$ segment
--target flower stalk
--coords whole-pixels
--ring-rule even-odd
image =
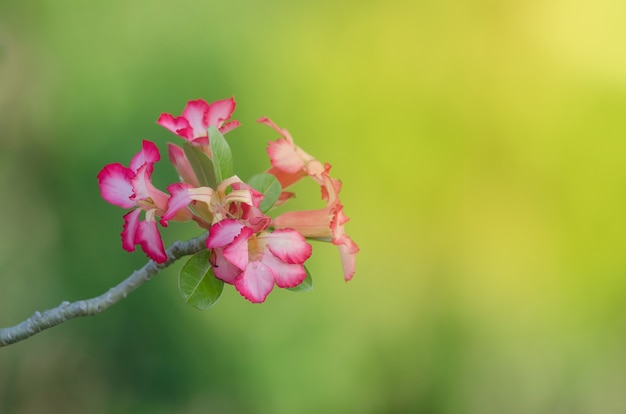
[[[56,307],[42,312],[36,311],[31,317],[12,327],[0,328],[0,348],[22,341],[47,329],[78,317],[93,316],[103,312],[126,297],[135,290],[151,279],[162,270],[181,258],[204,250],[207,232],[200,236],[185,242],[176,241],[165,251],[167,258],[165,262],[159,264],[151,260],[141,268],[135,271],[126,279],[100,296],[85,300],[80,300],[72,303],[65,301]]]

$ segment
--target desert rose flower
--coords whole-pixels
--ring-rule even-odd
[[[238,121],[225,122],[231,117],[236,105],[233,97],[228,99],[219,100],[209,104],[205,101],[201,99],[189,101],[183,111],[181,116],[175,117],[167,113],[162,113],[157,122],[157,123],[193,144],[202,145],[209,145],[207,130],[209,126],[216,126],[222,134],[224,134],[240,125]]]
[[[131,252],[135,250],[135,245],[139,244],[148,257],[159,263],[164,263],[167,259],[163,244],[157,225],[157,217],[166,212],[169,196],[152,185],[151,178],[154,163],[160,159],[158,148],[151,142],[144,139],[141,151],[132,158],[129,168],[117,163],[107,164],[97,176],[102,197],[110,203],[126,209],[133,209],[124,215],[124,224],[122,234],[122,245],[124,249]],[[171,219],[178,221],[185,221],[191,219],[191,213],[187,209],[178,211]],[[141,212],[145,212],[145,220],[140,220]]]
[[[253,303],[260,303],[264,301],[275,285],[281,288],[288,288],[297,286],[307,277],[303,264],[311,255],[312,249],[303,236],[295,230],[287,229],[270,232],[262,231],[257,233],[237,220],[227,219],[214,224],[211,228],[207,240],[207,247],[215,252],[214,269],[215,276],[227,283],[233,284],[240,294]]]
[[[324,208],[315,210],[292,211],[281,214],[273,220],[272,225],[277,229],[294,229],[306,237],[331,242],[339,248],[345,281],[351,280],[355,272],[355,265],[356,255],[359,251],[358,245],[345,233],[344,225],[349,219],[344,213],[338,196],[341,189],[341,181],[329,177],[330,165],[326,165],[326,171],[321,175],[322,181],[322,197],[328,205]]]

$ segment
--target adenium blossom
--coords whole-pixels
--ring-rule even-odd
[[[209,126],[216,126],[222,134],[224,134],[240,125],[238,121],[225,122],[231,117],[236,105],[233,97],[228,99],[219,100],[209,104],[205,101],[201,99],[189,101],[183,111],[181,116],[175,117],[167,113],[162,113],[157,122],[157,123],[190,142],[197,145],[208,145],[208,137],[207,130]]]
[[[281,288],[296,287],[307,277],[303,264],[310,256],[312,251],[311,247],[300,233],[291,229],[276,230],[272,232],[262,231],[257,233],[237,220],[225,219],[213,225],[210,230],[206,243],[208,249],[213,249],[215,257],[214,262],[214,274],[226,283],[233,284],[240,294],[253,303],[260,303],[264,301],[275,285]]]
[[[331,165],[322,163],[299,147],[286,129],[281,129],[268,118],[262,118],[257,121],[269,126],[282,135],[279,139],[268,144],[267,151],[272,166],[266,171],[277,179],[261,174],[253,177],[250,182],[264,192],[258,191],[235,175],[224,179],[232,173],[232,158],[227,144],[221,140],[213,146],[220,153],[213,159],[208,133],[210,127],[217,128],[223,134],[240,125],[238,121],[229,121],[235,108],[234,98],[209,103],[203,100],[188,101],[180,117],[162,113],[157,123],[188,141],[183,147],[168,143],[168,156],[181,181],[169,185],[166,193],[154,187],[151,176],[155,163],[161,158],[158,149],[152,142],[144,140],[141,151],[132,158],[129,167],[116,163],[106,165],[97,176],[102,196],[106,201],[131,211],[124,215],[122,245],[125,250],[134,251],[137,244],[154,262],[165,263],[167,258],[157,223],[166,228],[170,221],[195,221],[199,227],[209,230],[205,245],[210,252],[208,256],[215,277],[234,286],[242,296],[254,303],[264,302],[274,287],[291,288],[300,285],[308,275],[304,264],[313,251],[306,238],[331,242],[339,248],[345,281],[353,277],[358,246],[345,232],[344,225],[349,220],[338,197],[342,182],[330,176]],[[326,206],[316,210],[288,211],[273,219],[265,214],[267,210],[285,203],[296,194],[284,190],[308,176],[320,186]],[[268,199],[261,212],[261,203],[267,195]],[[216,177],[225,178],[217,183]]]
[[[169,196],[152,185],[151,178],[154,163],[160,159],[158,148],[151,142],[144,139],[141,151],[132,158],[129,168],[117,163],[107,164],[97,176],[102,197],[110,203],[126,209],[134,208],[124,216],[124,224],[122,234],[122,245],[124,249],[131,252],[135,250],[135,245],[139,244],[148,257],[159,263],[165,262],[167,258],[157,224],[156,217],[166,212]],[[191,213],[187,210],[180,210],[174,220],[185,221],[191,219]],[[140,220],[141,211],[145,211],[145,220]]]
[[[262,117],[257,122],[270,126],[282,135],[282,138],[269,143],[267,150],[272,166],[267,172],[276,177],[283,188],[286,188],[308,175],[314,178],[319,182],[324,171],[324,167],[322,163],[296,145],[288,131],[280,128],[267,117]]]
[[[228,218],[232,218],[241,220],[256,231],[260,231],[268,226],[270,222],[270,218],[266,216],[259,210],[259,206],[264,196],[247,184],[242,182],[236,175],[221,182],[215,190],[209,187],[197,187],[184,183],[177,183],[169,186],[168,190],[172,195],[168,203],[167,209],[161,217],[161,222],[164,226],[181,211],[191,204],[197,216],[201,217],[205,223],[213,224]]]
[[[338,195],[341,188],[341,182],[329,176],[330,164],[323,165],[317,160],[296,145],[288,131],[277,126],[265,116],[257,121],[268,125],[281,134],[282,138],[270,143],[267,150],[272,166],[268,171],[276,177],[284,188],[295,183],[306,176],[310,177],[320,185],[322,192],[322,198],[328,203],[324,209],[315,210],[286,212],[273,220],[273,226],[277,229],[291,228],[297,230],[306,237],[330,241],[337,246],[340,252],[345,280],[350,281],[355,271],[355,261],[359,248],[344,231],[344,225],[349,219],[343,212],[343,206],[340,202]],[[283,199],[290,196],[282,194]]]
[[[341,188],[341,182],[330,177],[328,173],[331,166],[327,166],[327,170],[322,175],[323,182],[322,191],[322,198],[328,203],[325,208],[315,210],[293,211],[284,213],[275,218],[272,223],[276,229],[290,228],[296,230],[306,237],[315,238],[321,240],[329,240],[338,247],[340,253],[345,281],[351,280],[355,272],[355,261],[359,248],[345,232],[344,225],[349,219],[343,212],[343,206],[340,202],[338,195]]]
[[[208,157],[212,159],[207,128],[211,126],[218,128],[220,132],[224,134],[240,125],[238,121],[224,122],[231,117],[236,105],[233,97],[228,99],[216,101],[210,104],[203,100],[189,101],[180,117],[175,117],[166,113],[161,114],[157,123],[178,135],[205,153]],[[183,149],[176,144],[168,143],[168,154],[171,162],[183,181],[196,187],[201,185]]]

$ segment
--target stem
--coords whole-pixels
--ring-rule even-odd
[[[29,318],[14,326],[0,329],[0,348],[26,339],[46,329],[53,327],[75,317],[91,316],[99,314],[126,297],[130,293],[145,283],[162,270],[184,256],[194,254],[206,248],[205,241],[208,233],[185,242],[175,241],[166,251],[168,258],[166,262],[159,264],[151,260],[140,269],[135,271],[126,279],[100,296],[85,300],[80,300],[72,303],[65,301],[55,308],[46,310],[42,312],[37,311]]]

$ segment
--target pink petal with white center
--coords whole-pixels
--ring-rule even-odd
[[[133,199],[136,200],[141,200],[149,198],[154,187],[151,182],[151,175],[154,169],[153,164],[143,163],[135,172],[135,176],[131,179],[131,183],[133,187],[134,196]]]
[[[223,254],[223,249],[219,248],[213,249],[214,255],[214,259],[212,262],[213,271],[215,276],[225,282],[230,284],[234,284],[236,277],[240,275],[242,271],[226,259]]]
[[[260,262],[250,262],[244,271],[235,280],[235,286],[242,296],[254,303],[262,303],[273,288],[274,284],[274,276],[272,272],[267,266]]]
[[[173,117],[171,114],[164,113],[160,115],[157,123],[162,126],[179,136],[189,141],[193,141],[193,130],[189,124],[189,122],[183,117]]]
[[[261,262],[270,268],[274,276],[276,285],[281,288],[290,288],[299,285],[306,277],[306,272],[302,264],[294,264],[286,263],[277,258],[271,252],[266,252],[262,257]]]
[[[157,225],[156,221],[152,220],[148,221],[143,221],[139,222],[139,226],[136,235],[136,243],[141,245],[142,249],[148,257],[158,263],[163,263],[167,261],[167,256],[164,247]]]
[[[333,241],[333,244],[337,245],[340,253],[344,275],[344,278],[346,282],[352,279],[355,272],[355,267],[356,255],[360,250],[358,246],[345,234],[341,239]]]
[[[168,152],[169,158],[178,173],[181,180],[194,186],[195,187],[199,187],[200,185],[195,173],[189,161],[182,148],[172,143],[168,143]]]
[[[135,176],[131,181],[134,192],[134,201],[147,200],[158,209],[160,213],[164,212],[167,208],[169,196],[154,186],[151,181],[151,176],[154,166],[150,163],[144,163],[137,171]]]
[[[272,166],[288,173],[294,174],[302,171],[305,167],[304,160],[296,153],[294,144],[284,139],[281,139],[269,142],[267,150]]]
[[[193,139],[201,137],[207,136],[207,129],[210,124],[207,121],[207,117],[210,106],[207,102],[201,99],[189,101],[182,113],[182,117],[186,118],[193,131]]]
[[[223,247],[229,245],[241,231],[245,226],[237,220],[229,219],[225,219],[212,225],[209,231],[209,235],[206,241],[207,248],[210,249]]]
[[[264,233],[258,236],[266,242],[269,249],[277,258],[287,263],[293,263],[302,264],[311,256],[312,248],[305,240],[304,236],[292,229],[280,229],[270,233]]]
[[[158,149],[156,145],[150,141],[146,140],[143,140],[142,145],[142,150],[135,155],[132,159],[130,163],[130,169],[135,172],[145,163],[153,164],[160,160],[160,154]]]
[[[123,230],[121,234],[122,240],[122,246],[126,251],[131,252],[135,251],[136,237],[139,226],[139,218],[141,213],[141,209],[134,209],[123,216],[124,221]]]
[[[216,101],[208,105],[207,114],[205,119],[206,123],[205,130],[209,126],[221,127],[224,122],[230,118],[234,110],[236,105],[233,97],[230,98]]]
[[[243,227],[240,233],[228,246],[223,249],[224,257],[231,263],[243,271],[249,263],[249,240],[253,233],[251,229],[247,227]]]
[[[106,165],[99,173],[97,177],[102,197],[109,203],[125,208],[130,208],[135,206],[136,202],[130,198],[134,195],[131,180],[135,173],[118,163]]]

